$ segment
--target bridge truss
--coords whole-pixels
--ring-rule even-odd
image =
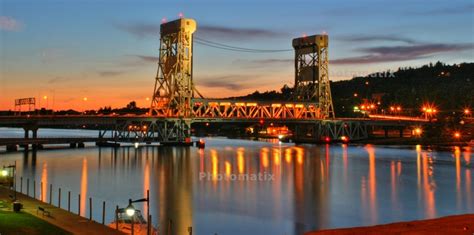
[[[293,46],[295,50],[295,76],[294,99],[290,102],[268,102],[219,100],[203,99],[202,95],[195,89],[193,79],[193,34],[198,26],[194,20],[181,18],[177,20],[162,24],[160,28],[160,50],[158,68],[149,115],[155,117],[164,117],[167,121],[149,127],[157,131],[157,135],[165,140],[176,138],[179,142],[190,136],[190,126],[193,120],[207,118],[215,120],[258,120],[263,119],[292,120],[321,120],[334,117],[328,74],[328,35],[314,35],[309,37],[297,38],[293,40]],[[114,135],[123,136],[129,135],[127,127],[119,127]],[[196,93],[201,97],[195,97]],[[174,128],[163,128],[170,126]]]

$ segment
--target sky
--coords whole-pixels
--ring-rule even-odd
[[[0,0],[0,110],[14,109],[14,98],[37,97],[37,106],[58,109],[95,109],[106,106],[123,107],[131,101],[136,101],[139,107],[149,107],[157,70],[159,39],[159,26],[163,19],[170,21],[178,18],[179,14],[197,20],[196,36],[202,39],[239,47],[274,50],[289,50],[276,53],[248,53],[222,50],[195,44],[194,53],[194,81],[198,89],[204,96],[213,98],[244,95],[252,92],[279,89],[285,84],[292,86],[294,81],[294,53],[291,46],[292,39],[300,36],[327,33],[329,37],[330,79],[335,81],[400,67],[416,67],[432,62],[441,61],[449,64],[474,61],[474,0],[363,0],[353,1],[331,0],[158,0]]]

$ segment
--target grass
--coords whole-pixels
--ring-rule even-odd
[[[0,210],[0,234],[2,235],[19,234],[29,234],[33,235],[48,234],[55,235],[72,234],[44,221],[29,214],[22,212],[17,213],[9,211]]]

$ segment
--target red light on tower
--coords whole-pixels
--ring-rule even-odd
[[[262,119],[259,120],[260,125],[263,125],[264,124],[264,120]]]
[[[184,16],[184,15],[181,11],[178,15],[179,18],[183,18]]]
[[[329,143],[331,141],[330,137],[326,136],[324,139],[325,142]]]
[[[162,24],[167,23],[167,18],[165,17],[163,18],[162,18],[161,22]]]

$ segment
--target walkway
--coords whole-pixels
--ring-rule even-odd
[[[124,234],[106,226],[79,216],[56,207],[49,204],[44,203],[38,200],[31,198],[17,192],[17,197],[23,205],[23,211],[33,215],[45,221],[61,228],[74,234],[101,235],[109,235]],[[8,190],[0,186],[0,200],[9,200],[9,190]],[[45,216],[43,217],[41,213],[37,214],[37,210],[38,206],[40,206],[51,212],[51,217]]]

